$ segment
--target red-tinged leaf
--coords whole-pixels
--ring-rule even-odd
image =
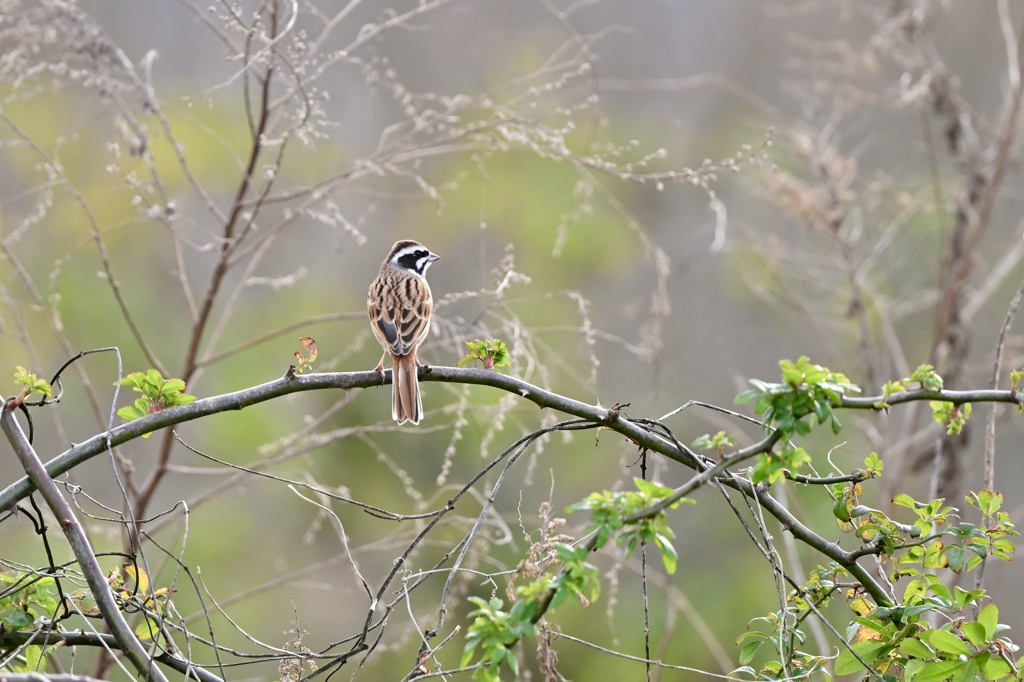
[[[311,337],[301,337],[299,340],[301,345],[304,347],[309,354],[308,362],[312,362],[316,359],[318,350],[315,340]]]

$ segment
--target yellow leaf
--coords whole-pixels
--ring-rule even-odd
[[[125,565],[124,570],[127,575],[136,581],[137,588],[137,592],[142,593],[149,593],[149,581],[148,576],[145,570],[140,568],[137,570],[135,566],[129,565]]]

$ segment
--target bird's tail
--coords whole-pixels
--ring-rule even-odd
[[[393,402],[392,417],[400,424],[408,421],[415,425],[420,422],[422,414],[422,406],[417,373],[417,360],[415,352],[402,356],[393,356]]]

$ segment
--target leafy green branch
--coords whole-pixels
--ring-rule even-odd
[[[516,600],[507,611],[501,599],[469,598],[478,607],[468,615],[475,619],[469,628],[461,662],[462,667],[470,664],[479,649],[478,664],[472,677],[483,682],[497,682],[503,664],[518,678],[519,672],[518,661],[512,649],[521,639],[536,635],[536,624],[546,613],[555,609],[572,595],[585,606],[596,600],[600,591],[597,568],[588,562],[589,554],[613,541],[623,547],[627,560],[643,544],[651,544],[659,548],[667,574],[675,573],[678,556],[670,540],[675,537],[659,504],[670,501],[669,509],[692,500],[671,498],[677,493],[673,489],[642,479],[634,479],[636,491],[593,493],[582,501],[568,508],[569,512],[590,511],[589,539],[575,546],[559,542],[550,565],[561,567],[557,574],[550,571],[515,589]]]
[[[1022,662],[1012,660],[1017,648],[1005,635],[1007,627],[998,623],[998,610],[994,604],[980,605],[986,597],[984,590],[945,586],[940,570],[959,572],[977,569],[987,556],[1009,561],[1015,551],[1011,538],[1018,535],[1005,512],[1001,511],[1002,495],[987,490],[967,496],[967,503],[981,513],[986,523],[980,526],[961,521],[956,509],[936,500],[922,504],[903,494],[894,499],[895,505],[912,511],[916,518],[911,525],[896,523],[877,511],[859,505],[848,507],[848,498],[838,498],[845,510],[836,517],[845,532],[856,532],[862,541],[886,548],[879,558],[889,568],[888,581],[905,585],[901,598],[889,605],[872,601],[862,589],[841,579],[849,573],[835,561],[810,573],[806,584],[788,594],[786,610],[753,619],[748,631],[738,637],[740,668],[735,671],[759,680],[777,680],[784,676],[804,678],[828,665],[828,659],[801,650],[806,635],[799,627],[810,611],[824,606],[841,591],[854,617],[846,634],[847,646],[833,663],[835,676],[871,673],[882,680],[1018,680]],[[767,646],[774,650],[774,657],[759,668],[750,666],[756,654]],[[932,615],[937,614],[942,627],[931,627]],[[975,620],[969,616],[970,609],[980,609]]]
[[[810,362],[807,356],[801,356],[795,363],[788,360],[779,361],[783,380],[778,383],[770,383],[755,379],[749,380],[753,387],[737,396],[736,403],[743,404],[755,399],[755,414],[762,416],[766,428],[774,428],[782,432],[783,438],[811,433],[815,420],[820,424],[829,423],[834,434],[838,434],[842,426],[833,409],[842,405],[842,398],[849,393],[861,391],[846,376]]]
[[[802,356],[796,361],[780,360],[782,382],[770,383],[755,379],[749,380],[753,387],[737,396],[736,403],[742,404],[755,400],[754,413],[762,417],[765,429],[776,431],[780,437],[778,450],[769,450],[762,453],[751,475],[754,484],[762,482],[774,483],[811,461],[810,455],[804,448],[794,445],[791,438],[809,434],[816,424],[829,424],[833,433],[838,435],[842,425],[835,411],[847,394],[861,391],[846,376],[810,362],[806,356]]]

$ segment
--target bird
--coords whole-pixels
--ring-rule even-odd
[[[375,370],[383,374],[385,361],[390,354],[392,373],[392,418],[400,424],[407,422],[418,425],[423,413],[417,373],[418,362],[417,351],[428,335],[433,309],[433,298],[425,276],[427,268],[440,257],[414,240],[400,240],[393,245],[368,291],[367,306],[372,331],[384,352]]]

